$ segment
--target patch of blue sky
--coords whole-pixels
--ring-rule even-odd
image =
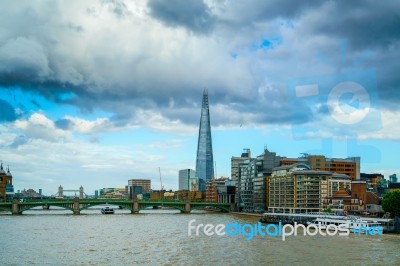
[[[46,105],[43,97],[27,91],[23,91],[17,87],[11,88],[0,88],[0,98],[6,101],[16,109],[18,109],[23,113],[19,113],[23,116],[29,116],[33,112],[40,110]]]
[[[97,108],[90,112],[82,112],[79,108],[67,103],[56,103],[47,99],[43,96],[37,93],[23,90],[17,87],[12,88],[0,88],[0,98],[8,102],[16,109],[20,109],[22,112],[22,117],[25,118],[36,112],[41,112],[53,121],[60,119],[66,116],[78,117],[87,120],[95,120],[98,118],[109,118],[114,114]],[[58,100],[67,101],[74,97],[73,93],[68,92],[58,96]]]
[[[114,114],[115,113],[108,112],[99,108],[95,108],[95,109],[89,112],[82,112],[77,109],[79,111],[77,112],[76,112],[75,116],[79,117],[79,118],[91,121],[95,120],[99,118],[109,118],[113,116]]]
[[[99,139],[100,145],[105,146],[126,147],[128,153],[134,158],[142,160],[144,158],[137,158],[137,156],[149,155],[150,156],[161,156],[166,159],[158,162],[159,166],[169,168],[172,166],[181,169],[189,168],[194,169],[195,167],[197,140],[197,136],[177,136],[169,134],[154,132],[148,129],[142,128],[124,131],[112,132],[99,134]],[[118,148],[113,151],[116,154],[120,154],[121,152]]]
[[[99,134],[99,138],[101,143],[105,145],[124,145],[128,146],[141,145],[146,145],[159,142],[165,142],[171,139],[171,135],[169,134],[157,133],[145,128],[136,128],[138,129],[121,130],[114,132],[108,132]]]
[[[270,49],[274,48],[279,45],[283,43],[283,41],[282,37],[277,37],[269,39],[264,39],[261,43],[260,48],[266,49]]]
[[[63,93],[59,95],[58,96],[57,98],[62,101],[66,101],[70,100],[74,98],[75,94],[71,92],[65,92],[67,93]]]
[[[261,130],[256,128],[251,129],[231,130],[213,132],[213,139],[214,159],[217,163],[218,175],[223,174],[230,176],[230,160],[232,156],[240,156],[244,148],[250,148],[253,158],[263,153],[264,147],[280,156],[296,158],[302,156],[302,153],[321,155],[331,158],[361,157],[361,171],[368,173],[374,172],[379,169],[387,169],[396,164],[396,146],[393,141],[383,140],[373,140],[363,141],[354,139],[344,140],[310,138],[304,139],[294,139],[290,129],[279,128],[279,131],[271,131],[266,133]]]
[[[250,52],[255,52],[259,50],[268,50],[273,49],[282,44],[283,42],[283,41],[282,37],[278,37],[280,36],[276,37],[270,38],[264,38],[260,41],[255,42],[251,44],[249,48]]]

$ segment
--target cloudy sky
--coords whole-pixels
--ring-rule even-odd
[[[194,168],[202,92],[206,88],[209,94],[214,154],[218,176],[230,176],[230,158],[241,154],[243,148],[250,148],[253,155],[260,155],[265,147],[282,156],[297,157],[304,153],[322,154],[331,157],[361,156],[361,172],[386,174],[399,173],[400,107],[400,3],[396,1],[263,1],[161,0],[143,1],[98,0],[94,1],[9,1],[0,3],[0,160],[9,165],[13,174],[15,189],[42,188],[45,194],[54,194],[60,184],[66,189],[77,189],[82,184],[88,194],[102,187],[125,187],[129,178],[151,178],[153,189],[160,189],[158,166],[160,167],[165,189],[178,189],[178,169]]]

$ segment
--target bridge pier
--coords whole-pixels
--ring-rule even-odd
[[[19,200],[13,200],[12,205],[12,215],[19,215],[23,213],[19,212]]]
[[[133,209],[131,210],[131,214],[138,214],[139,212],[139,204],[137,199],[134,199],[133,202]]]
[[[80,206],[79,199],[77,198],[75,198],[73,202],[73,214],[76,215],[80,215]]]
[[[190,201],[186,201],[185,204],[184,212],[183,213],[189,214],[191,210],[190,205]]]

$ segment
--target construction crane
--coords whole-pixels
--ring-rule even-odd
[[[161,188],[160,191],[160,199],[162,199],[162,193],[163,189],[162,180],[160,166],[159,169],[160,183]]]

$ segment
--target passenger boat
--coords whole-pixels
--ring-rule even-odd
[[[380,227],[382,229],[379,222],[375,221],[369,221],[356,217],[345,217],[340,219],[336,218],[324,217],[322,217],[306,223],[309,225],[316,225],[317,227],[325,230],[330,225],[339,226],[343,229],[353,229],[363,231],[369,230],[378,231]]]
[[[334,220],[340,220],[335,223],[344,221],[348,222],[352,220],[357,222],[364,221],[362,223],[368,226],[379,226],[383,228],[383,232],[389,232],[394,231],[394,220],[374,217],[373,218],[353,216],[339,216],[327,213],[320,212],[318,213],[264,213],[262,217],[258,222],[269,224],[276,224],[280,223],[285,224],[294,224],[294,223],[307,225],[311,222],[315,222],[316,219],[327,219],[331,221]]]
[[[344,217],[342,216],[335,216],[331,215],[328,213],[307,213],[309,214],[303,213],[296,214],[292,213],[264,213],[261,219],[260,220],[261,223],[265,223],[269,224],[272,223],[293,224],[295,223],[306,224],[311,221],[315,220],[316,218],[329,217],[334,217],[340,219]]]
[[[114,214],[114,209],[107,207],[103,208],[101,210],[102,215],[103,214]]]

